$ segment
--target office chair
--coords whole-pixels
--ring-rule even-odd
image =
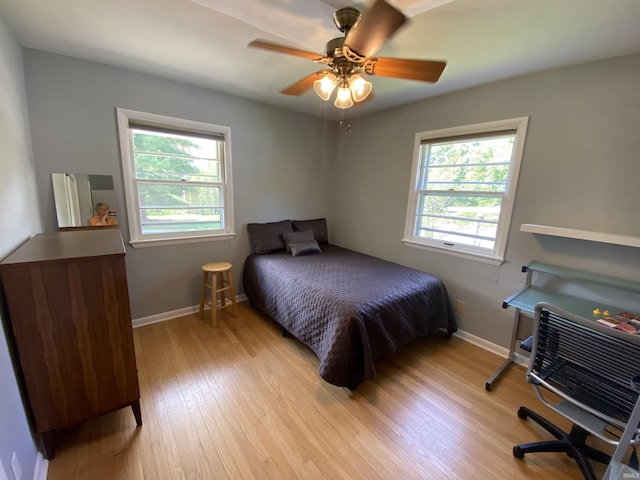
[[[566,432],[524,405],[518,411],[518,417],[522,419],[531,418],[556,439],[513,446],[513,456],[522,460],[526,454],[537,452],[563,452],[575,459],[586,480],[596,479],[589,459],[608,464],[611,460],[610,456],[586,444],[587,437],[591,434],[612,445],[617,445],[638,400],[640,389],[640,335],[629,334],[600,324],[593,320],[587,320],[548,304],[542,303],[536,305],[532,351],[527,372],[527,381],[531,384],[542,403],[571,421],[573,425],[570,432]],[[637,423],[629,445],[635,445],[639,442]]]

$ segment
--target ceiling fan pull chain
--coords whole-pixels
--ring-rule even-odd
[[[347,133],[351,133],[352,132],[352,128],[351,123],[349,123],[345,124],[343,120],[340,120],[339,123],[339,130],[346,129]]]

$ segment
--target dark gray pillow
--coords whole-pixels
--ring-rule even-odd
[[[312,230],[305,230],[307,231],[293,232],[287,232],[283,233],[283,236],[287,251],[290,251],[290,244],[293,243],[310,242],[315,241],[314,234]]]
[[[298,256],[315,254],[322,253],[317,241],[314,240],[309,242],[290,243],[289,246],[292,256]]]
[[[261,254],[272,253],[286,250],[286,246],[283,237],[283,233],[288,232],[293,232],[293,227],[290,219],[277,222],[261,223],[251,223],[247,224],[247,229],[253,250],[257,254]]]
[[[328,236],[327,226],[325,218],[318,218],[320,219],[304,220],[296,220],[292,221],[294,231],[303,231],[311,229],[313,232],[315,240],[320,244],[325,244],[329,243]]]

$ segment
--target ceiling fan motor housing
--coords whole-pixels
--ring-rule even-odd
[[[339,30],[345,34],[359,21],[361,17],[361,13],[356,9],[352,7],[345,7],[338,10],[334,13],[333,18],[334,23]]]
[[[356,8],[350,7],[345,7],[336,11],[333,16],[334,23],[339,30],[345,34],[345,36],[332,39],[326,44],[324,53],[326,58],[327,57],[337,62],[332,62],[335,71],[347,71],[347,66],[344,58],[344,52],[343,47],[346,36],[350,29],[356,25],[361,18],[361,14]],[[353,65],[349,65],[349,69],[353,70]]]
[[[343,55],[342,51],[345,37],[338,37],[331,40],[326,44],[324,53],[326,57],[333,58],[339,57]]]

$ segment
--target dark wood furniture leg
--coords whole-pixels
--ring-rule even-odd
[[[143,422],[142,421],[141,413],[140,402],[141,401],[137,400],[133,402],[132,402],[131,406],[136,422],[137,426],[142,426]]]
[[[55,432],[52,430],[41,433],[42,446],[43,452],[42,450],[43,457],[47,460],[53,460],[55,453]]]

